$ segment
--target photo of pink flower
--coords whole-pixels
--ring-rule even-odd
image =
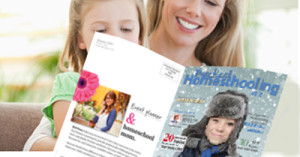
[[[92,96],[96,93],[96,89],[98,88],[99,84],[99,80],[97,75],[88,71],[84,70],[82,70],[81,75],[78,82],[73,98],[73,100],[82,102],[90,100]]]

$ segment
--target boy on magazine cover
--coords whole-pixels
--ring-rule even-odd
[[[179,157],[224,157],[228,156],[237,157],[239,156],[236,150],[236,143],[235,143],[239,136],[239,134],[243,127],[247,116],[248,104],[248,97],[244,94],[236,92],[237,91],[228,90],[225,92],[220,92],[215,95],[209,105],[207,109],[203,118],[198,123],[189,126],[183,130],[182,135],[188,137],[185,146],[184,150],[180,153]]]

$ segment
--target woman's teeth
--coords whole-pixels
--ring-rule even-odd
[[[180,18],[177,18],[179,22],[184,28],[192,30],[196,29],[200,27],[199,25],[192,24],[185,21]]]

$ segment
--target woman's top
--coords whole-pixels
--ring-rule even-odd
[[[107,125],[106,124],[108,118],[108,114],[104,113],[100,115],[98,121],[95,126],[94,129],[99,130]]]
[[[117,114],[116,109],[113,109],[108,115],[106,122],[106,125],[103,127],[99,129],[104,132],[109,131],[112,126],[116,118]],[[100,120],[98,116],[96,114],[93,120],[95,122],[93,123],[98,123],[99,119]]]
[[[106,126],[100,129],[101,131],[105,132],[109,130],[112,126],[113,125],[115,120],[116,120],[117,115],[117,111],[115,108],[109,112],[106,123]],[[94,120],[94,123],[97,123],[99,119],[99,118],[96,114],[93,120]]]

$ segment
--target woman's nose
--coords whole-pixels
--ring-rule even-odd
[[[201,0],[190,0],[190,2],[188,2],[188,4],[186,8],[186,12],[191,16],[193,17],[197,17],[201,16],[202,7]]]

